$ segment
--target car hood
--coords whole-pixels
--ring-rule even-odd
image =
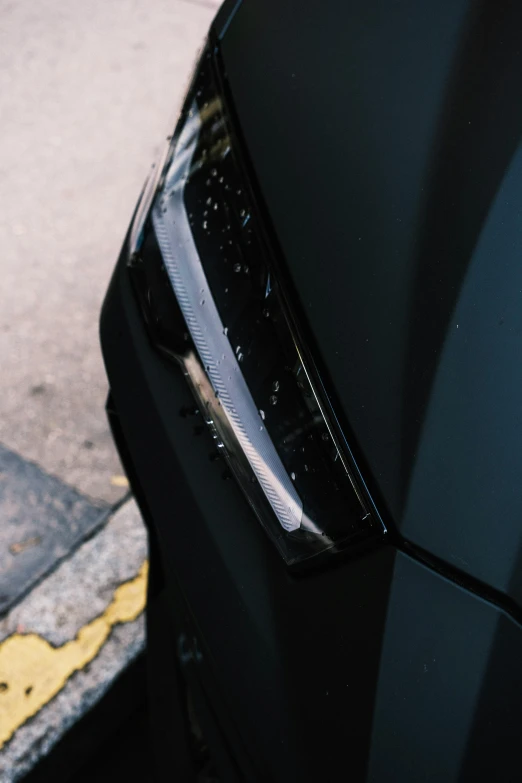
[[[387,513],[405,538],[515,599],[521,605],[522,487],[518,474],[522,463],[522,263],[522,154],[519,149],[522,127],[522,103],[518,100],[522,57],[522,8],[513,3],[405,0],[391,4],[377,0],[303,3],[290,0],[250,0],[239,7],[223,38],[222,52],[233,100],[255,173],[296,290],[331,383]]]

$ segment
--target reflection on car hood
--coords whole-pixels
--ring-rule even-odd
[[[239,9],[223,40],[223,55],[235,106],[255,172],[292,278],[335,393],[391,516],[406,537],[522,603],[522,584],[515,581],[522,551],[522,486],[517,473],[522,460],[522,418],[519,400],[522,334],[521,200],[522,164],[518,150],[522,127],[522,104],[517,100],[522,53],[518,34],[522,21],[522,7],[499,10],[497,3],[485,2],[479,7],[459,0],[419,3],[409,0],[388,8],[379,2],[306,4],[297,12],[292,1],[252,0]]]

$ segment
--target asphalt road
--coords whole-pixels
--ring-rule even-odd
[[[111,479],[121,472],[103,412],[107,386],[98,343],[98,316],[102,298],[141,185],[178,105],[198,49],[219,3],[212,0],[57,0],[0,0],[0,443],[95,500],[116,501],[125,490]]]
[[[173,122],[198,51],[220,0],[0,0],[0,675],[0,779],[15,782],[43,758],[96,703],[106,712],[103,694],[144,648],[146,534],[133,501],[118,504],[127,491],[104,413],[107,383],[99,346],[98,321],[101,302],[144,179]],[[78,635],[93,624],[104,629],[102,644],[85,655]],[[120,592],[135,592],[135,611],[120,617]],[[68,659],[63,650],[81,652],[81,665]],[[34,656],[26,639],[37,639],[40,655]],[[109,742],[115,765],[120,762],[121,750]],[[133,737],[144,734],[133,715]],[[126,759],[138,769],[138,755]]]

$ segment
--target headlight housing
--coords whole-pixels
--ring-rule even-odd
[[[216,52],[207,47],[200,60],[174,135],[145,188],[131,230],[129,267],[154,344],[180,363],[216,443],[258,517],[288,564],[294,566],[314,556],[383,535],[385,529],[325,397],[314,366],[307,360],[277,267],[277,256],[267,237],[250,177],[245,174],[239,143],[226,103]]]

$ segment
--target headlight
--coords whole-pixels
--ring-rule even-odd
[[[335,550],[386,532],[320,389],[315,369],[304,355],[277,269],[276,256],[266,235],[249,178],[244,174],[237,141],[225,104],[214,57],[208,49],[204,51],[173,138],[162,161],[145,190],[131,230],[130,267],[154,344],[180,362],[217,444],[256,513],[288,564],[295,564],[327,550]]]

